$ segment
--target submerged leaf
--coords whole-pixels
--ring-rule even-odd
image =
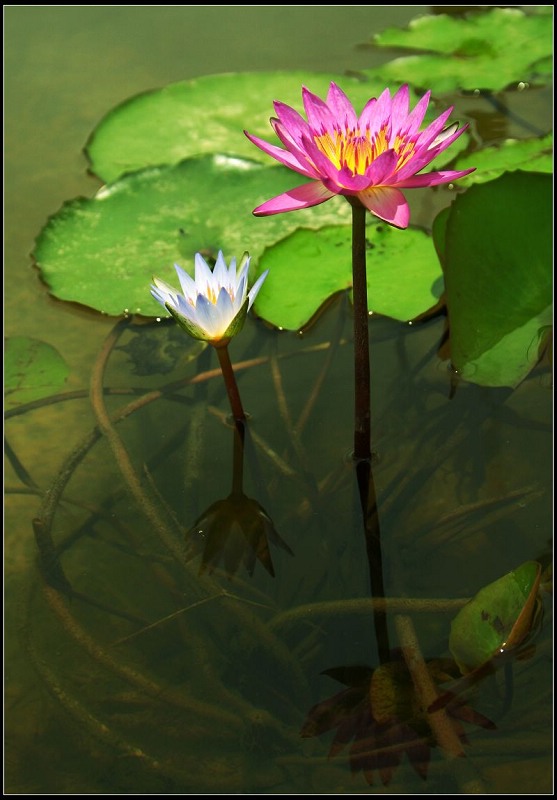
[[[4,380],[6,403],[7,407],[14,407],[21,404],[41,399],[58,391],[63,387],[69,373],[69,369],[65,361],[55,348],[43,341],[21,336],[7,338],[5,345],[5,363]]]

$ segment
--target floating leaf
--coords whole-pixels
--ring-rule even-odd
[[[457,159],[453,166],[457,170],[465,170],[472,167],[476,167],[476,171],[459,179],[458,183],[461,188],[476,183],[483,183],[493,180],[506,171],[520,170],[532,172],[553,173],[553,134],[549,133],[546,137],[538,137],[520,140],[510,139],[501,144],[490,146],[463,157]]]
[[[227,259],[249,250],[255,266],[266,246],[283,238],[301,225],[320,227],[351,219],[350,206],[340,197],[300,214],[284,214],[261,218],[252,216],[252,209],[268,198],[285,191],[296,184],[296,177],[288,168],[273,166],[265,167],[255,162],[223,156],[206,156],[169,167],[152,168],[131,174],[104,188],[92,199],[79,198],[65,204],[48,222],[39,235],[33,255],[45,282],[56,297],[88,306],[110,315],[132,313],[155,317],[161,316],[161,306],[149,295],[153,274],[174,285],[177,277],[172,264],[178,263],[188,271],[192,269],[195,252],[215,255],[222,248]],[[299,271],[310,269],[298,263],[298,280],[303,279]],[[308,271],[303,285],[309,285],[312,274]]]
[[[496,8],[469,14],[464,18],[457,18],[444,14],[418,17],[410,23],[407,29],[388,29],[376,35],[373,40],[375,45],[427,51],[431,54],[398,58],[370,73],[390,81],[410,81],[414,86],[431,88],[436,93],[447,93],[457,90],[488,89],[498,91],[521,81],[530,81],[536,76],[548,75],[538,62],[543,63],[553,52],[552,16],[546,13],[526,14],[518,8]]]
[[[108,113],[93,132],[86,147],[92,170],[105,181],[113,181],[124,173],[152,166],[177,163],[187,158],[204,154],[226,153],[269,164],[269,157],[253,145],[242,132],[247,128],[253,134],[280,144],[269,123],[273,110],[273,100],[280,100],[303,112],[301,88],[305,85],[320,97],[325,97],[331,81],[336,81],[347,94],[357,110],[361,110],[370,98],[378,95],[386,88],[381,78],[366,80],[335,74],[291,71],[283,72],[233,73],[207,76],[171,84],[161,89],[135,96]],[[418,96],[411,96],[411,102],[417,102]]]
[[[55,348],[43,341],[21,336],[7,338],[5,345],[4,364],[4,378],[6,405],[11,408],[21,404],[38,400],[58,391],[63,387],[69,373],[69,369],[66,363]]]
[[[529,561],[480,590],[461,610],[452,622],[448,647],[464,675],[486,663],[496,655],[520,644],[529,632],[535,610],[541,573],[541,567],[538,562]]]
[[[348,289],[352,284],[351,251],[351,226],[333,226],[314,231],[300,229],[266,250],[260,262],[259,271],[269,269],[265,291],[258,295],[254,305],[256,313],[277,326],[288,329],[299,329],[311,318],[326,299],[336,292]],[[420,230],[411,228],[403,231],[381,224],[369,224],[367,230],[368,305],[371,311],[403,321],[411,320],[434,305],[443,291],[443,279],[431,237]],[[301,279],[302,272],[306,272],[307,279]]]
[[[515,172],[505,174],[494,181],[471,187],[455,199],[448,213],[444,212],[434,225],[433,236],[444,267],[447,305],[449,314],[451,357],[455,369],[467,380],[487,386],[517,386],[537,362],[540,331],[552,323],[552,236],[553,224],[552,201],[552,176],[535,173]]]

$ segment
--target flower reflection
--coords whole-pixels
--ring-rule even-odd
[[[291,550],[278,534],[270,517],[257,501],[241,493],[232,493],[226,498],[213,503],[187,532],[188,555],[191,559],[201,553],[202,557],[200,572],[212,572],[221,560],[228,576],[234,575],[243,564],[249,575],[253,575],[256,561],[259,561],[271,576],[275,575],[269,544],[277,545],[292,555]]]
[[[302,738],[314,737],[335,730],[328,756],[332,758],[340,753],[350,742],[349,759],[352,772],[362,772],[369,785],[373,784],[374,773],[378,772],[383,784],[388,786],[405,753],[418,776],[426,780],[431,750],[435,742],[426,714],[419,705],[408,670],[399,652],[395,650],[392,654],[393,660],[375,669],[365,666],[349,666],[330,669],[323,673],[345,685],[345,689],[311,708],[301,730]],[[462,742],[467,743],[462,721],[490,729],[496,728],[494,723],[470,707],[461,698],[447,705],[446,709]],[[428,661],[428,669],[437,683],[453,679],[458,670],[454,662],[448,659]]]
[[[227,497],[212,504],[197,520],[186,534],[187,558],[193,558],[201,553],[201,563],[200,572],[212,572],[221,561],[229,577],[235,574],[242,564],[252,577],[257,560],[273,578],[275,573],[270,550],[270,544],[277,546],[292,555],[292,551],[277,533],[273,521],[262,506],[254,499],[247,496],[243,490],[243,475],[246,428],[244,423],[237,421],[234,427],[232,490]]]

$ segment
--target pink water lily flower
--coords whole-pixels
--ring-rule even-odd
[[[369,99],[359,118],[345,93],[332,81],[325,102],[303,86],[302,95],[307,121],[291,107],[277,100],[274,104],[277,117],[271,119],[271,124],[284,149],[245,132],[246,136],[258,147],[281,163],[312,180],[259,205],[253,212],[258,217],[315,206],[337,195],[357,197],[371,213],[398,228],[406,228],[409,223],[409,207],[402,190],[433,186],[453,181],[470,173],[473,169],[461,171],[445,170],[419,174],[437,155],[451,145],[468,128],[457,123],[445,127],[453,108],[448,109],[421,132],[420,127],[428,106],[431,92],[427,92],[409,114],[409,88],[404,84],[392,98],[388,88],[379,97]]]

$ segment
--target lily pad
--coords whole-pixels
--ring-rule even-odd
[[[536,76],[547,82],[547,71],[539,68],[537,62],[544,63],[553,51],[552,16],[546,13],[526,14],[518,8],[497,8],[471,13],[464,18],[457,18],[444,14],[418,17],[410,23],[407,29],[390,28],[374,36],[373,44],[386,47],[396,47],[428,52],[424,54],[395,59],[372,73],[387,80],[401,81],[410,80],[413,86],[432,88],[435,93],[447,93],[457,90],[489,89],[496,92],[521,81],[530,81]]]
[[[350,205],[339,197],[299,214],[294,213],[255,218],[251,212],[259,203],[298,184],[298,177],[290,169],[224,156],[205,156],[173,166],[153,168],[133,173],[105,187],[93,199],[77,198],[65,204],[47,223],[39,235],[33,254],[42,277],[53,295],[63,300],[76,302],[113,316],[131,313],[152,317],[161,316],[161,306],[149,295],[153,274],[175,286],[176,274],[172,264],[178,263],[187,271],[192,270],[195,252],[216,256],[219,249],[223,249],[226,260],[250,251],[254,269],[265,248],[283,238],[302,224],[317,228],[344,220],[349,224],[351,217]],[[298,286],[308,286],[312,277],[307,267],[298,261]]]
[[[458,158],[453,167],[457,170],[465,170],[472,167],[476,167],[476,171],[459,179],[458,183],[461,188],[476,183],[483,183],[493,180],[507,171],[520,170],[532,172],[553,173],[553,133],[544,136],[521,140],[510,139],[500,144],[487,147],[472,154]]]
[[[444,267],[452,363],[463,378],[482,385],[516,387],[537,362],[540,333],[552,323],[552,238],[553,224],[551,175],[514,171],[488,183],[471,187],[454,200],[449,212],[443,211],[434,224],[433,236]]]
[[[261,258],[259,270],[269,269],[264,291],[257,298],[254,306],[256,313],[281,328],[299,329],[313,316],[318,308],[334,293],[352,288],[351,249],[351,226],[331,226],[315,231],[300,229],[266,250]],[[381,224],[371,223],[367,229],[367,246],[368,302],[369,310],[402,321],[411,320],[435,304],[443,291],[443,278],[431,237],[421,230],[410,228],[403,231]],[[309,276],[305,281],[300,278],[302,270]]]
[[[4,368],[5,402],[9,409],[19,405],[44,398],[62,389],[69,373],[69,369],[66,363],[55,348],[45,342],[31,338],[18,336],[8,338],[5,343]]]
[[[280,145],[268,121],[274,115],[273,100],[280,100],[303,112],[301,91],[303,84],[320,97],[325,97],[331,81],[335,81],[347,94],[358,114],[371,97],[378,96],[387,86],[381,77],[365,79],[334,74],[292,71],[286,72],[231,73],[207,76],[171,84],[161,89],[141,94],[131,98],[108,113],[93,132],[86,146],[86,152],[93,172],[104,181],[113,181],[125,173],[151,166],[175,164],[185,159],[204,154],[226,153],[270,164],[270,158],[251,143],[243,133],[244,130]],[[466,145],[466,133],[435,161],[436,166],[442,166]],[[426,122],[436,117],[434,109],[429,109]],[[411,93],[411,106],[418,102],[419,96]]]
[[[449,649],[461,671],[466,674],[486,663],[496,655],[520,644],[529,632],[534,612],[540,580],[541,568],[539,562],[529,561],[480,590],[461,610],[452,622],[449,643]]]

